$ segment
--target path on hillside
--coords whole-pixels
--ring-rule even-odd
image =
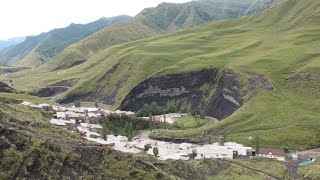
[[[272,175],[267,173],[260,170],[258,170],[248,166],[246,166],[240,163],[228,161],[225,161],[231,165],[234,164],[232,165],[237,165],[241,167],[246,168],[259,174],[263,176],[268,180],[278,180],[280,179]]]
[[[287,162],[286,166],[287,166],[288,171],[294,178],[294,179],[298,180],[300,176],[298,174],[298,170],[299,166],[298,164],[304,161],[308,158],[313,157],[320,157],[320,148],[314,148],[316,149],[311,149],[297,152],[299,155],[299,161],[291,161]]]

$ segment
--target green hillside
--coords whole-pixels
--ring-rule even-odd
[[[123,15],[115,17],[107,18],[102,18],[94,22],[86,24],[72,24],[65,28],[57,29],[35,36],[31,36],[26,38],[24,42],[0,51],[0,63],[7,65],[12,64],[24,66],[36,66],[44,63],[55,56],[64,49],[70,45],[78,41],[107,26],[120,22],[127,21],[131,17]]]
[[[105,28],[89,37],[79,42],[74,44],[59,54],[45,66],[48,69],[53,70],[70,67],[79,64],[83,62],[93,55],[98,53],[111,46],[123,43],[146,38],[159,36],[199,25],[209,21],[225,19],[236,18],[247,15],[252,13],[261,11],[265,9],[275,2],[275,0],[240,0],[201,0],[181,4],[163,3],[154,8],[147,8],[140,13],[129,22],[126,22]]]
[[[98,99],[107,102],[113,102],[115,108],[119,107],[130,91],[143,81],[151,77],[168,76],[174,74],[195,72],[205,69],[215,68],[219,71],[217,75],[222,76],[226,71],[235,75],[242,93],[243,104],[237,111],[217,124],[185,131],[169,131],[157,134],[158,137],[164,137],[187,138],[193,140],[203,140],[198,135],[204,131],[214,134],[225,134],[228,140],[253,145],[249,138],[259,136],[261,146],[282,148],[286,146],[292,149],[303,149],[319,146],[320,132],[319,120],[320,114],[320,64],[319,51],[320,35],[319,12],[320,2],[316,0],[283,0],[280,4],[262,13],[238,19],[207,23],[199,27],[156,38],[151,38],[110,47],[100,53],[90,57],[85,63],[68,69],[54,72],[28,71],[16,73],[10,76],[19,88],[25,88],[30,89],[47,85],[65,79],[79,78],[78,83],[68,90],[62,98],[62,102],[72,101],[78,98],[88,100]],[[216,92],[218,84],[206,87],[209,99]]]

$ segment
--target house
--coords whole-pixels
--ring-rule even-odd
[[[98,108],[89,108],[87,109],[88,113],[99,114],[100,112]]]
[[[281,161],[285,161],[285,154],[283,150],[277,149],[261,148],[259,151],[259,152],[258,156],[271,158],[275,158]]]
[[[160,115],[158,116],[154,116],[154,120],[156,123],[160,123],[161,121],[161,116]]]
[[[59,119],[66,119],[66,115],[65,112],[57,112],[56,118],[57,117]]]
[[[133,116],[135,115],[135,113],[130,111],[124,111],[116,110],[114,113],[120,116],[122,115]]]
[[[294,161],[298,161],[299,159],[299,158],[298,154],[292,154],[292,160]]]
[[[108,110],[101,110],[102,115],[105,117],[108,117],[111,113],[112,115],[112,111]]]
[[[85,116],[84,114],[69,112],[68,111],[67,115],[69,119],[73,119],[78,121],[83,120],[84,120]]]

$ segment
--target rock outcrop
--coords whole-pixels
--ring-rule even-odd
[[[208,116],[212,116],[218,119],[222,119],[230,115],[240,107],[242,106],[243,102],[240,93],[240,85],[237,80],[235,74],[230,70],[223,70],[221,76],[218,76],[218,69],[206,69],[201,71],[188,73],[159,76],[154,76],[142,82],[131,91],[122,102],[120,108],[126,110],[137,111],[142,108],[144,104],[151,104],[153,101],[159,105],[164,106],[171,102],[174,102],[179,110],[183,111],[196,109]]]

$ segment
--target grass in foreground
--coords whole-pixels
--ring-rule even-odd
[[[319,161],[314,164],[302,167],[298,169],[298,174],[304,178],[307,179],[320,179],[320,163]]]
[[[275,159],[265,158],[258,158],[254,159],[246,160],[241,159],[227,160],[230,161],[232,163],[257,171],[259,171],[280,179],[285,179],[290,176],[287,173],[287,169],[284,163],[285,162],[281,162]]]

